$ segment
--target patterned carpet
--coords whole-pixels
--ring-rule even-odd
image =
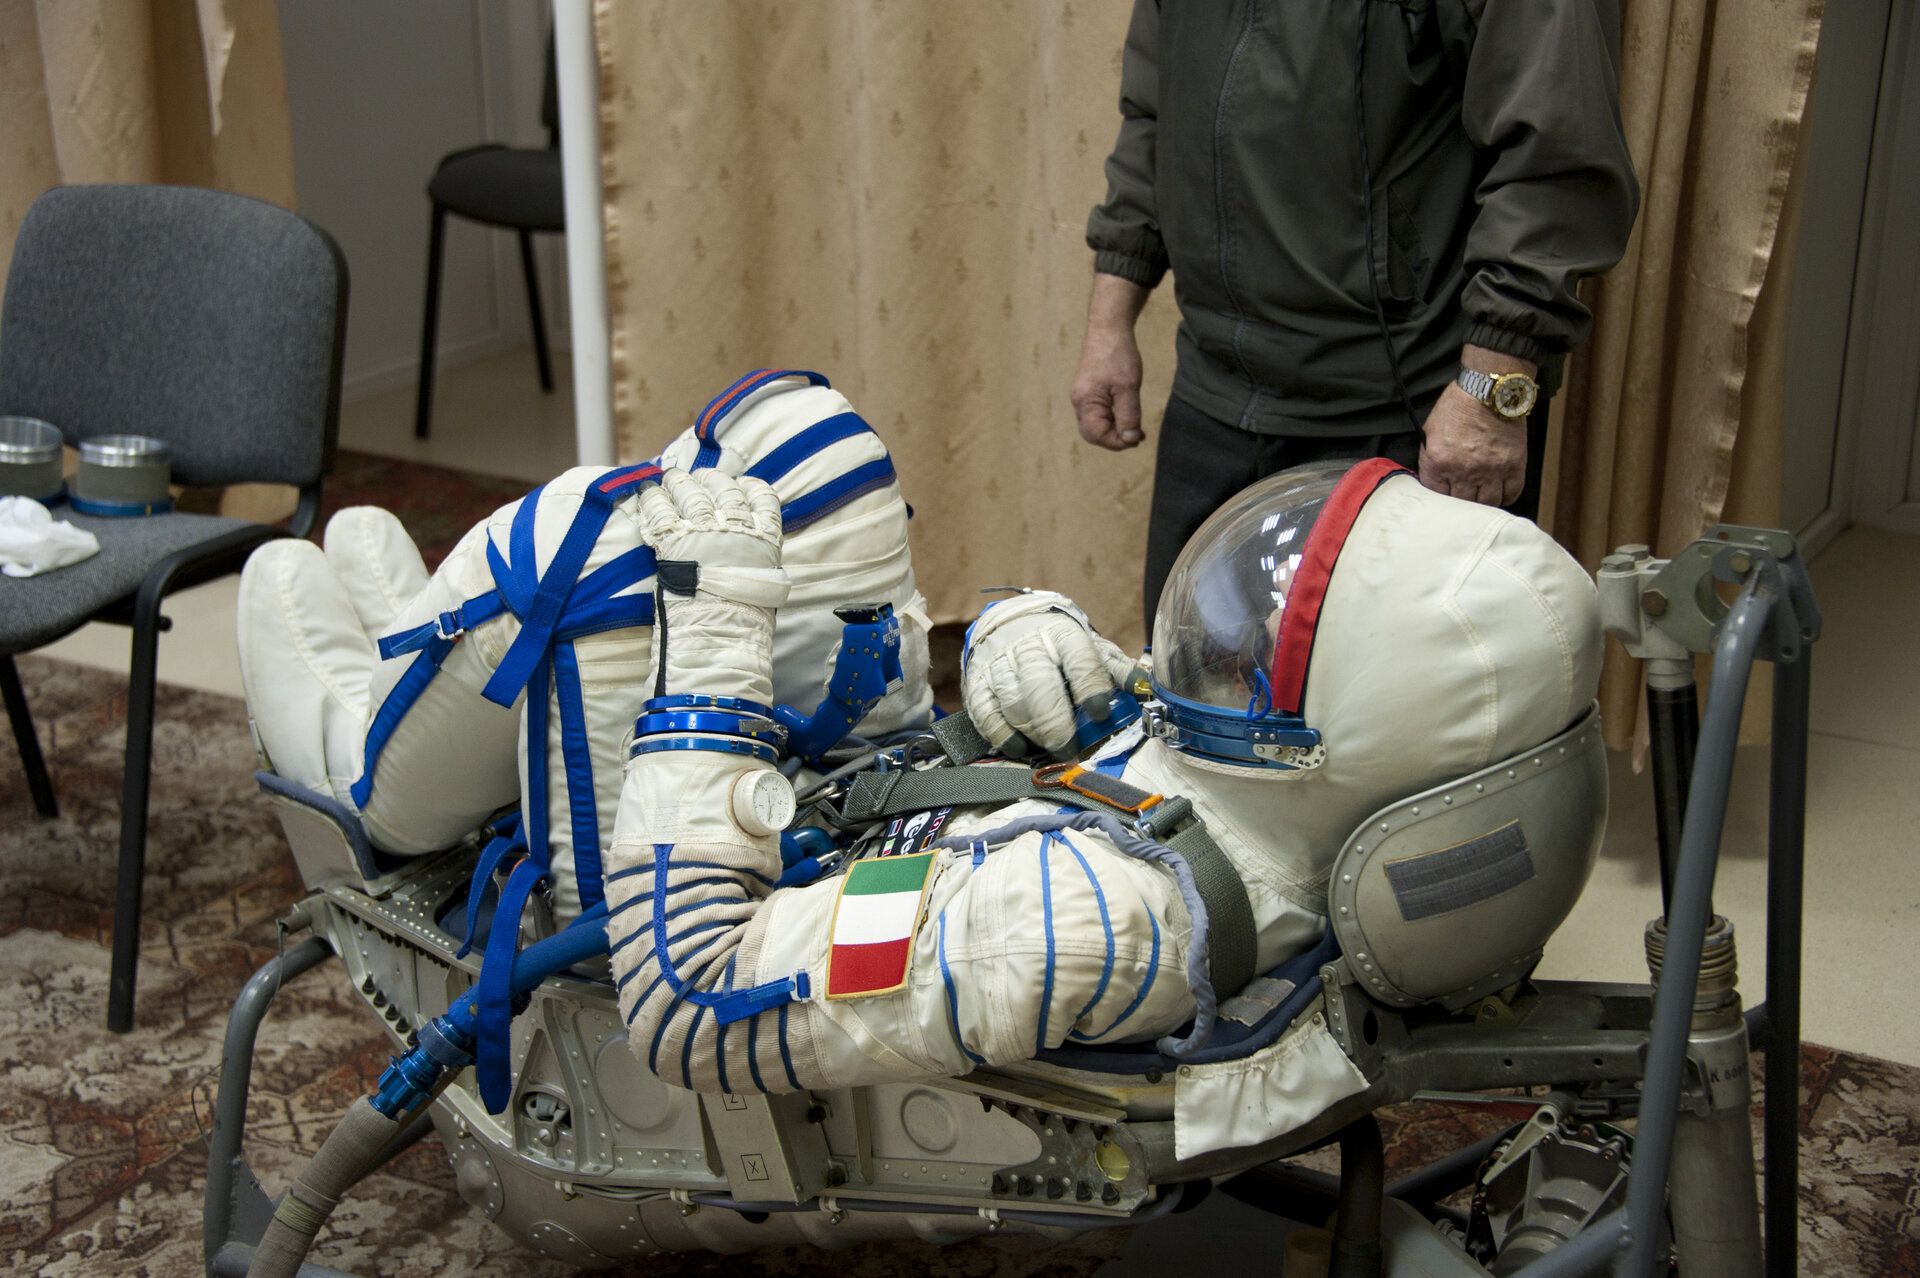
[[[125,713],[125,677],[28,656],[18,661],[62,808],[58,820],[37,819],[12,751],[0,747],[0,1269],[16,1275],[184,1278],[203,1272],[200,1212],[211,1089],[227,1013],[243,981],[276,947],[274,920],[301,891],[277,825],[255,792],[244,708],[235,700],[163,686],[159,693],[137,1028],[121,1037],[103,1029]],[[1920,1070],[1809,1045],[1801,1111],[1803,1273],[1920,1278]],[[272,1191],[284,1185],[385,1064],[384,1038],[325,965],[282,990],[263,1029],[253,1077],[246,1156]],[[371,1277],[463,1274],[538,1278],[572,1272],[521,1250],[459,1200],[441,1146],[430,1137],[358,1188],[322,1233],[315,1260]],[[941,1250],[917,1243],[866,1246],[839,1253],[780,1247],[739,1257],[669,1256],[625,1271],[637,1275],[941,1275],[945,1278],[1087,1278],[1136,1248],[1117,1230],[1062,1244],[1000,1236]],[[395,505],[434,562],[475,519],[522,492],[521,485],[347,454],[330,488],[339,504],[373,500]],[[1391,1167],[1398,1172],[1469,1142],[1487,1130],[1485,1119],[1434,1106],[1402,1106],[1383,1114]]]

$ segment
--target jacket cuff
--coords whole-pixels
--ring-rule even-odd
[[[1135,256],[1113,250],[1101,250],[1096,253],[1094,266],[1096,272],[1118,276],[1149,289],[1156,287],[1168,270],[1165,262]]]
[[[1543,365],[1548,356],[1558,353],[1561,349],[1558,344],[1546,342],[1532,335],[1482,321],[1471,323],[1465,339],[1465,343],[1479,346]]]

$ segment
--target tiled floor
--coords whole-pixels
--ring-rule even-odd
[[[1920,956],[1920,670],[1912,637],[1920,630],[1920,539],[1858,527],[1842,536],[1812,567],[1826,626],[1815,651],[1808,831],[1804,1034],[1811,1040],[1920,1066],[1920,997],[1909,974]],[[407,387],[347,406],[340,441],[348,448],[540,482],[573,462],[570,404],[565,385],[549,397],[539,393],[527,352],[515,352],[441,375],[432,439],[412,438],[413,391]],[[1654,868],[1650,782],[1615,757],[1611,825],[1599,865],[1578,910],[1552,941],[1542,971],[1545,976],[1643,981],[1642,928],[1660,909]],[[1766,751],[1747,748],[1740,756],[1715,905],[1735,921],[1744,958],[1742,987],[1750,1002],[1759,998],[1764,932]],[[239,695],[233,629],[234,578],[179,595],[168,608],[176,627],[161,643],[161,677],[173,683]],[[50,656],[125,670],[128,632],[115,627],[91,627],[44,651]]]

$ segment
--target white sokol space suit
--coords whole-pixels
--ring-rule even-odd
[[[282,542],[257,552],[242,582],[241,651],[257,738],[278,774],[354,805],[378,847],[413,855],[452,844],[516,797],[544,812],[556,919],[602,907],[626,1035],[639,1062],[664,1082],[710,1092],[792,1091],[960,1075],[1062,1046],[1159,1040],[1174,1057],[1197,1045],[1240,980],[1314,949],[1328,933],[1328,871],[1347,836],[1380,808],[1549,740],[1587,712],[1599,676],[1601,631],[1591,578],[1531,522],[1433,493],[1388,463],[1302,468],[1253,485],[1202,526],[1174,569],[1157,618],[1148,713],[1072,765],[1039,770],[1006,761],[852,777],[879,806],[856,841],[841,810],[839,872],[778,889],[794,794],[777,770],[772,706],[819,701],[842,634],[833,607],[888,602],[903,619],[902,683],[859,727],[867,735],[926,722],[925,624],[907,560],[905,507],[879,441],[824,384],[769,372],[737,382],[650,468],[570,472],[472,530],[429,581],[391,516],[350,510],[329,525],[326,550]],[[987,743],[1070,750],[1076,709],[1103,720],[1107,697],[1139,673],[1064,597],[1028,591],[992,606],[970,630],[962,673],[967,714]],[[1267,1139],[1365,1086],[1318,1017],[1304,1017],[1258,1057],[1183,1068],[1176,1103],[1178,1156]],[[891,786],[994,772],[1021,797],[884,807]],[[586,618],[554,625],[537,598],[551,576]],[[609,494],[586,547],[566,545],[598,487]],[[403,716],[388,711],[411,672],[435,663]],[[1203,886],[1193,829],[1203,827],[1215,890]],[[515,641],[544,625],[532,676]],[[1223,874],[1239,915],[1218,910]]]
[[[782,866],[778,838],[747,800],[773,764],[667,736],[636,738],[606,859],[613,967],[635,1055],[663,1080],[706,1091],[817,1089],[951,1075],[1025,1060],[1050,1047],[1158,1038],[1211,1014],[1189,883],[1133,829],[1041,799],[952,809],[928,854],[868,857],[837,878],[772,891]],[[1176,566],[1156,623],[1151,734],[1123,731],[1095,754],[1089,774],[1123,782],[1119,802],[1151,815],[1153,801],[1185,797],[1244,886],[1259,972],[1313,947],[1327,931],[1327,872],[1343,842],[1373,811],[1553,738],[1589,710],[1602,650],[1594,586],[1578,565],[1529,521],[1431,492],[1389,462],[1291,471],[1249,488],[1200,529]],[[769,699],[782,560],[774,498],[748,480],[723,488],[671,473],[639,495],[640,520],[661,558],[699,565],[660,597],[671,639],[656,676],[665,693],[753,705]],[[1026,594],[991,608],[970,633],[964,680],[969,714],[991,739],[1022,731],[1045,746],[1064,743],[1074,703],[1092,700],[1127,663],[1061,596]],[[1257,1081],[1237,1062],[1180,1091],[1180,1153],[1251,1142],[1237,1112],[1255,1106],[1254,1137],[1292,1127],[1365,1084],[1318,1019],[1303,1019],[1260,1061]]]

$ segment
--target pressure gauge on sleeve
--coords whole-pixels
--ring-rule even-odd
[[[746,834],[758,837],[778,833],[789,825],[796,813],[796,799],[791,783],[777,771],[755,769],[740,776],[731,790],[731,807],[735,821]]]

